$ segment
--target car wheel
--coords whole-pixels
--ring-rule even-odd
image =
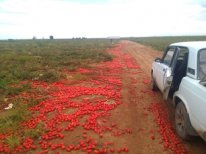
[[[156,91],[158,90],[158,88],[155,81],[153,77],[153,74],[151,74],[151,81],[150,86],[151,90]]]
[[[190,122],[189,117],[186,109],[185,106],[181,100],[177,105],[175,111],[175,125],[177,134],[183,139],[185,140],[189,140],[191,136],[190,136],[188,132],[189,128],[188,129]]]

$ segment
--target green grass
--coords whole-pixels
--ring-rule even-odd
[[[51,77],[51,81],[60,79],[57,74],[62,68],[71,69],[75,69],[87,65],[92,62],[98,62],[102,61],[111,60],[111,56],[102,51],[111,46],[109,40],[103,39],[101,40],[30,40],[8,41],[0,41],[0,87],[10,83],[21,80],[34,79],[38,79],[40,75],[44,76],[45,75],[48,81],[48,76],[56,76],[55,79]],[[49,72],[49,74],[45,73]]]
[[[20,129],[20,123],[25,120],[27,120],[31,113],[28,109],[30,107],[38,104],[40,100],[32,98],[28,99],[26,104],[24,100],[19,99],[12,101],[7,99],[24,92],[26,92],[32,88],[29,84],[20,84],[21,81],[27,80],[32,81],[36,80],[37,81],[54,82],[67,77],[64,70],[73,71],[79,68],[85,68],[90,67],[91,64],[100,62],[104,61],[108,61],[112,60],[112,56],[105,52],[105,50],[113,46],[115,44],[111,44],[110,40],[104,39],[86,39],[82,40],[78,39],[70,40],[20,40],[0,41],[0,107],[4,107],[9,103],[13,103],[14,107],[9,110],[5,110],[0,112],[0,133],[4,133],[8,131],[8,130],[13,131]],[[43,133],[44,129],[44,125],[38,125],[37,127],[31,130],[23,130],[22,135],[25,136],[29,136],[33,138],[37,138]],[[7,137],[4,141],[12,148],[19,144],[19,138],[13,134],[12,136]],[[86,78],[84,75],[78,74],[74,76],[75,80],[81,80]],[[38,89],[34,90],[38,93],[39,92],[44,93],[45,90]]]
[[[6,139],[4,141],[5,144],[6,142],[7,146],[8,144],[11,149],[15,148],[15,147],[20,145],[20,140],[19,136],[15,135],[10,136],[6,137]]]
[[[1,112],[0,123],[0,133],[4,133],[8,131],[8,129],[12,131],[18,130],[20,126],[21,125],[19,125],[21,121],[26,120],[29,116],[30,113],[29,113],[27,104],[22,103],[22,101],[20,100],[15,100],[14,104],[16,105],[12,108],[12,109],[4,111],[5,112]]]
[[[0,92],[5,94],[9,94],[9,85],[25,80],[36,80],[40,81],[53,82],[65,77],[62,70],[66,69],[71,71],[81,67],[88,67],[92,63],[103,61],[107,61],[112,59],[111,55],[104,52],[107,48],[112,46],[109,40],[103,39],[88,39],[84,40],[20,40],[4,41],[0,41]]]
[[[132,41],[137,42],[141,44],[149,46],[155,49],[160,51],[164,51],[167,46],[172,43],[178,42],[191,41],[206,41],[206,36],[169,36],[165,37],[145,37],[129,38],[125,38]]]
[[[22,133],[24,133],[23,136],[32,138],[36,139],[40,137],[45,131],[45,125],[41,122],[33,129],[27,129]]]

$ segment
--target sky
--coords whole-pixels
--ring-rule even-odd
[[[115,36],[126,37],[157,36],[195,35],[206,35],[206,0],[0,0],[0,39],[29,39],[34,36],[37,38],[47,38],[52,35],[56,38],[63,38],[84,37],[91,38]]]

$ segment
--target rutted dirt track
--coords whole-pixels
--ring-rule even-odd
[[[9,153],[21,153],[25,152],[32,153],[51,153],[94,154],[120,153],[139,154],[166,154],[170,153],[185,154],[187,153],[202,154],[206,153],[206,144],[199,138],[195,139],[195,143],[184,142],[176,136],[173,124],[173,110],[171,105],[163,100],[160,92],[152,92],[149,87],[150,83],[150,75],[151,63],[155,57],[161,56],[161,53],[152,49],[130,41],[122,41],[113,48],[108,50],[109,53],[114,55],[113,61],[109,62],[104,62],[96,65],[89,69],[80,69],[75,72],[68,72],[68,79],[54,83],[32,82],[33,88],[40,88],[44,93],[35,94],[29,93],[25,93],[19,96],[23,99],[39,98],[48,96],[37,105],[31,108],[32,114],[32,119],[21,123],[22,129],[32,130],[40,124],[44,126],[46,130],[38,139],[29,138],[22,138],[20,146],[16,147],[11,151],[7,145],[0,141],[0,152]],[[87,77],[77,82],[70,81],[71,78],[80,73]],[[3,140],[10,134],[0,134],[1,141]],[[17,135],[21,134],[21,130],[17,130]]]
[[[138,121],[140,123],[135,123],[136,127],[142,128],[145,130],[140,133],[138,131],[136,135],[142,137],[141,142],[137,144],[137,148],[134,153],[163,153],[167,148],[166,153],[180,153],[182,152],[174,150],[183,148],[185,153],[204,154],[206,153],[206,145],[204,141],[198,137],[193,139],[195,140],[191,142],[184,142],[176,136],[173,124],[174,124],[174,107],[169,103],[164,101],[160,92],[156,92],[151,95],[151,91],[149,91],[149,85],[140,85],[142,79],[149,79],[150,75],[151,65],[155,57],[160,57],[163,55],[160,52],[136,43],[128,41],[123,41],[122,43],[124,47],[122,52],[128,53],[134,57],[137,63],[141,66],[142,71],[143,72],[139,74],[132,77],[137,78],[139,82],[135,84],[130,84],[129,89],[133,88],[138,98],[138,96],[143,99],[134,99],[130,101],[131,107],[131,111],[136,109],[136,115],[135,114],[133,122]],[[155,112],[146,114],[147,113],[147,108],[151,108],[151,104],[159,106]],[[137,149],[145,149],[142,147],[151,147],[151,151],[142,151]],[[148,139],[151,137],[151,131],[154,132],[155,140]],[[164,148],[167,138],[170,145],[166,148]],[[172,142],[178,142],[179,146],[172,145],[171,141]],[[129,92],[128,97],[133,98]],[[162,121],[160,121],[166,118],[166,123]],[[161,118],[154,122],[155,118]],[[164,135],[169,135],[165,139]],[[167,129],[169,129],[172,131],[167,132]],[[134,128],[135,132],[138,128]],[[159,117],[155,116],[157,113]],[[175,141],[173,135],[175,135]],[[144,148],[148,150],[150,148]],[[161,112],[164,111],[163,115]],[[137,117],[135,121],[135,116]],[[162,114],[164,117],[161,117]],[[171,125],[168,127],[166,126]],[[148,116],[142,116],[146,115]]]

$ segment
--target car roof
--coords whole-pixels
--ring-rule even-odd
[[[181,46],[191,48],[195,48],[197,50],[204,48],[206,48],[206,41],[191,41],[189,42],[180,42],[171,44],[170,46]]]

